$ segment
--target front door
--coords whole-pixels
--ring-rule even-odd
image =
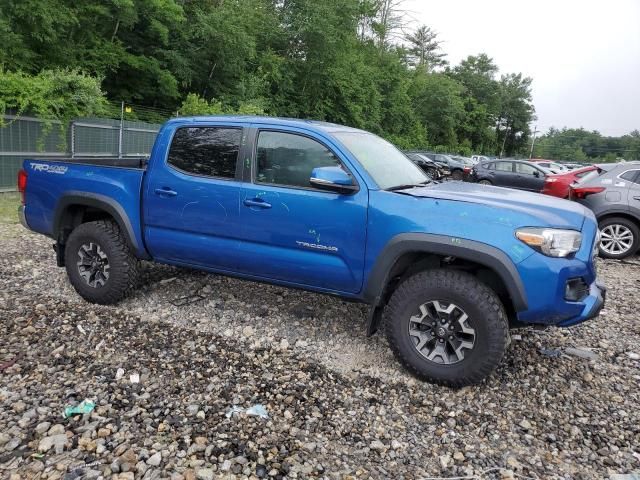
[[[368,195],[363,183],[351,173],[333,144],[313,133],[285,127],[276,129],[258,129],[253,131],[255,149],[252,153],[251,169],[247,173],[241,194],[240,209],[242,236],[240,271],[255,276],[337,292],[358,293],[362,287],[366,234]],[[313,167],[341,166],[362,186],[357,192],[349,194],[336,193],[312,187],[309,181]]]
[[[517,177],[517,188],[535,192],[539,192],[543,189],[545,176],[542,171],[531,165],[525,163],[515,162],[515,170]]]
[[[182,127],[175,131],[166,159],[156,158],[153,166],[148,171],[144,204],[144,218],[146,245],[155,259],[172,263],[191,264],[232,271],[236,266],[239,225],[240,176],[236,174],[238,157],[242,142],[243,130],[241,125],[203,125]]]

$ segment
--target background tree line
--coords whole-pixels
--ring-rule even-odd
[[[497,65],[485,54],[470,56],[457,65],[449,65],[435,32],[424,25],[409,33],[402,30],[408,23],[399,0],[160,0],[0,0],[0,108],[34,109],[45,115],[76,114],[76,108],[63,105],[76,100],[91,114],[107,107],[90,83],[93,77],[108,99],[179,111],[183,114],[237,112],[321,119],[370,130],[405,148],[426,147],[458,152],[512,155],[528,152],[534,109],[531,100],[531,79],[518,74],[499,74]],[[47,96],[12,98],[22,81],[28,83],[32,92],[43,77],[48,78]],[[541,139],[538,148],[544,148],[546,139]]]

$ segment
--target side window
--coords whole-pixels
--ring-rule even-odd
[[[493,163],[489,163],[485,164],[482,164],[482,167],[489,170],[494,170],[495,168],[495,164]]]
[[[317,141],[300,135],[273,131],[261,131],[258,136],[257,147],[257,158],[256,181],[260,183],[311,188],[310,179],[312,171],[315,167],[336,166],[341,166],[339,161],[333,153]]]
[[[513,171],[512,164],[511,162],[496,162],[492,165],[494,165],[495,170],[505,172],[511,172]]]
[[[522,163],[515,163],[516,168],[516,172],[520,174],[533,175],[538,171],[536,168],[530,165]]]
[[[236,172],[236,164],[241,141],[242,131],[236,128],[206,127],[189,127],[187,128],[179,128],[175,133],[169,150],[168,159],[169,164],[186,173],[200,175],[233,179]]]
[[[621,178],[634,183],[640,183],[636,178],[638,173],[638,170],[630,170],[620,175],[620,179]]]

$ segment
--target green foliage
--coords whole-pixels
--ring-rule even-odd
[[[232,114],[258,115],[265,114],[263,109],[257,102],[243,102],[236,107],[224,105],[219,101],[213,99],[209,102],[196,94],[190,93],[180,107],[179,114],[185,116],[209,115]]]
[[[67,124],[73,119],[79,117],[97,115],[102,112],[106,104],[105,98],[98,79],[86,75],[76,70],[43,70],[37,75],[33,76],[22,73],[14,73],[0,70],[0,126],[3,126],[2,116],[9,110],[13,111],[18,115],[28,113],[42,119],[44,128],[37,148],[42,148],[42,142],[55,124],[60,128],[63,139]]]
[[[102,79],[102,87],[111,103],[142,104],[152,109],[177,110],[184,114],[249,113],[325,120],[371,130],[406,148],[438,145],[450,151],[498,154],[504,145],[505,155],[526,151],[533,111],[530,101],[530,80],[517,75],[498,77],[498,67],[486,54],[472,56],[442,72],[447,62],[437,35],[427,25],[405,34],[408,17],[402,8],[402,0],[129,0],[0,0],[0,66],[7,72],[24,72],[25,76],[39,76],[42,70],[69,69]],[[52,113],[45,107],[48,118],[68,118],[68,111]],[[109,109],[110,116],[119,116],[118,106]],[[23,98],[23,92],[13,89],[17,98]],[[85,114],[92,108],[79,108]]]
[[[619,137],[606,137],[595,131],[588,131],[584,129],[565,129],[560,130],[552,128],[543,136],[536,140],[534,151],[534,158],[549,158],[570,161],[613,162],[621,159],[630,160],[640,160],[640,132],[636,130],[627,135]]]

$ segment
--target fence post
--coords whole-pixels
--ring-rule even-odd
[[[73,159],[75,156],[75,123],[73,120],[70,125],[71,132],[70,133],[70,138],[71,158]]]
[[[122,158],[123,129],[124,105],[124,101],[122,101],[121,104],[121,111],[120,124],[119,133],[118,152],[118,158]]]

